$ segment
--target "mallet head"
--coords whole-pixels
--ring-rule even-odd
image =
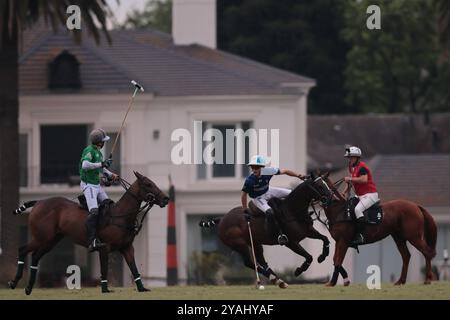
[[[142,92],[144,92],[144,88],[139,84],[135,81],[133,80],[130,82],[138,89]]]

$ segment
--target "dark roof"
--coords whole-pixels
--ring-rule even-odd
[[[382,155],[376,156],[367,163],[372,172],[374,179],[380,198],[383,202],[396,199],[404,199],[413,201],[424,206],[431,207],[450,206],[450,154],[423,154],[421,155]],[[349,174],[345,169],[333,175],[334,179],[342,177]]]
[[[346,145],[358,145],[362,150],[364,159],[369,159],[378,154],[413,154],[436,153],[450,153],[450,113],[438,113],[429,115],[429,120],[427,124],[423,115],[388,114],[372,115],[328,115],[324,116],[308,115],[308,154],[309,158],[308,165],[309,169],[319,168],[324,169],[338,170],[346,165],[346,161],[343,156]]]
[[[133,79],[141,83],[147,92],[163,96],[210,95],[248,95],[299,94],[299,87],[310,87],[315,84],[314,80],[220,51],[197,45],[175,46],[170,35],[152,30],[116,30],[110,32],[113,42],[110,47],[104,39],[99,47],[92,38],[84,36],[81,45],[75,44],[70,34],[62,29],[55,33],[46,29],[38,28],[26,32],[23,52],[20,58],[20,94],[48,93],[47,82],[47,68],[50,61],[65,49],[77,57],[80,63],[80,74],[83,87],[80,92],[130,92],[129,80]]]

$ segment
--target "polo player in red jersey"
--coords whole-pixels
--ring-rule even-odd
[[[359,200],[359,201],[355,208],[355,215],[357,219],[357,233],[353,243],[355,245],[361,245],[365,243],[364,232],[366,222],[364,217],[363,212],[379,201],[376,185],[374,183],[372,174],[367,164],[361,160],[362,153],[360,148],[353,146],[346,149],[345,157],[349,158],[349,171],[351,175],[344,178],[344,181],[351,183]],[[346,188],[350,188],[349,184]]]

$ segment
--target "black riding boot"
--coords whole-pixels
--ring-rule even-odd
[[[106,245],[101,242],[96,237],[96,230],[99,216],[97,207],[95,208],[90,210],[90,212],[86,221],[87,234],[89,242],[89,249],[88,247],[89,252],[92,252],[97,250]]]
[[[278,236],[277,240],[280,245],[285,245],[288,243],[288,239],[286,235],[283,232],[277,220],[274,215],[274,213],[272,209],[268,209],[265,213],[266,213],[266,228],[267,230],[271,230],[270,225],[273,224],[278,232]]]
[[[361,245],[365,243],[364,233],[366,224],[366,220],[364,216],[359,218],[358,218],[356,222],[356,234],[355,238],[352,243],[354,245]]]

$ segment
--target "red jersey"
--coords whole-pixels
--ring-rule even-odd
[[[364,162],[360,161],[359,161],[357,165],[354,167],[349,166],[349,170],[351,174],[352,178],[357,177],[359,177],[363,175],[367,175],[368,179],[366,184],[352,182],[353,186],[354,186],[355,192],[358,196],[361,196],[368,193],[373,193],[377,192],[377,190],[375,184],[374,184],[371,172],[369,168]]]

